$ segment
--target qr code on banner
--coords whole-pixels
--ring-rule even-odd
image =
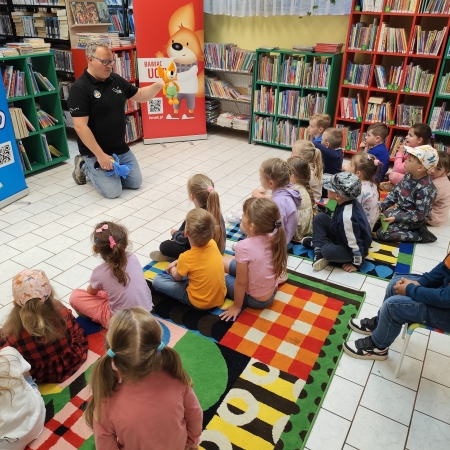
[[[148,113],[149,115],[158,114],[162,114],[163,112],[163,99],[161,98],[154,98],[148,102]]]
[[[14,157],[11,141],[0,144],[0,168],[8,165],[14,163]]]

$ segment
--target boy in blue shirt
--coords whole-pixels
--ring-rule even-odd
[[[315,114],[309,117],[309,125],[307,129],[308,133],[312,138],[312,142],[316,148],[322,151],[325,147],[322,144],[322,136],[325,129],[329,128],[331,123],[331,117],[327,114]]]
[[[377,360],[387,360],[389,348],[401,331],[403,324],[421,323],[448,332],[450,331],[450,253],[445,259],[429,272],[420,275],[412,274],[400,275],[396,274],[390,282],[386,291],[384,302],[377,315],[373,318],[353,319],[349,320],[349,327],[356,332],[367,336],[367,337],[344,343],[344,351],[350,356],[358,359]]]
[[[377,122],[369,126],[365,137],[365,141],[361,143],[360,148],[363,151],[367,151],[367,147],[371,147],[368,153],[373,155],[383,164],[381,172],[379,177],[376,181],[380,183],[384,180],[386,173],[389,168],[389,152],[385,144],[385,140],[389,133],[388,128],[383,122]]]

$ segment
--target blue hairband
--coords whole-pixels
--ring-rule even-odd
[[[107,355],[112,358],[115,357],[115,353],[110,349],[107,350]]]
[[[157,349],[159,353],[160,352],[161,352],[165,346],[166,345],[162,342],[161,342]]]

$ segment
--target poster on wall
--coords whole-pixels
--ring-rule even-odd
[[[139,78],[140,86],[145,86],[163,78],[165,89],[152,100],[142,105],[142,118],[145,144],[187,140],[206,139],[206,126],[204,88],[204,74],[203,0],[176,0],[163,4],[141,0],[134,2],[134,12]]]

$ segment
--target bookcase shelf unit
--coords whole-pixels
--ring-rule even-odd
[[[305,115],[299,117],[299,106],[293,106],[295,114],[283,114],[283,101],[279,98],[284,96],[286,91],[290,91],[299,105],[301,98],[320,96],[324,102],[323,111],[317,111],[329,114],[332,119],[334,118],[343,53],[336,54],[292,51],[291,49],[283,49],[269,50],[260,48],[256,50],[256,58],[254,66],[253,100],[251,124],[251,139],[253,143],[273,146],[288,150],[292,148],[292,143],[301,138],[299,129],[309,127],[309,117],[316,112],[312,111]],[[284,62],[291,59],[300,61],[304,64],[313,63],[314,59],[322,64],[328,61],[328,73],[326,87],[313,87],[305,85],[302,74],[298,76],[298,80],[291,83],[281,83],[282,67]],[[258,98],[268,91],[273,99],[270,111],[262,111],[257,108]],[[267,56],[274,61],[272,76],[266,77],[260,73],[260,61]],[[268,122],[272,121],[273,125],[268,127],[268,134],[266,139],[258,139],[256,135],[261,126],[260,118],[266,118]],[[283,132],[284,144],[277,138],[277,128],[284,125],[290,129],[289,134]]]
[[[58,86],[53,53],[48,53],[35,54],[0,58],[0,66],[13,66],[15,70],[19,70],[25,73],[25,80],[28,96],[7,98],[9,106],[21,108],[24,114],[36,130],[29,133],[28,137],[21,139],[33,169],[25,171],[25,175],[50,167],[70,158],[58,88],[52,91],[44,91],[34,94],[27,58],[31,58],[33,70],[40,73],[47,78],[54,86]],[[36,110],[37,105],[58,120],[57,125],[41,129]],[[51,161],[47,161],[42,138],[44,133],[48,143],[52,145],[63,154],[59,157],[51,157]]]
[[[437,81],[435,92],[433,98],[432,107],[430,111],[428,122],[431,125],[435,108],[443,107],[444,102],[446,105],[445,111],[450,111],[450,89],[444,90],[440,94],[440,87],[443,79],[447,74],[447,79],[450,79],[450,34],[449,36]],[[437,144],[442,144],[446,147],[448,152],[450,153],[450,124],[446,124],[449,126],[445,132],[443,129],[434,130],[434,126],[432,127],[435,138],[435,146],[438,147]]]
[[[129,82],[138,86],[137,59],[136,48],[135,44],[134,45],[126,46],[111,48],[111,50],[115,56],[125,55],[126,53],[130,62],[130,78],[123,77]],[[74,67],[75,79],[77,79],[84,73],[84,69],[87,67],[86,54],[84,49],[72,48],[73,65]],[[129,108],[125,109],[125,114],[128,116],[134,116],[136,124],[140,124],[137,138],[126,143],[135,142],[143,138],[143,134],[140,115],[141,113],[139,105],[138,108]]]
[[[384,121],[390,130],[385,143],[390,150],[393,141],[398,142],[399,137],[406,136],[410,126],[406,124],[399,126],[397,121],[404,117],[398,114],[398,105],[423,107],[422,123],[426,123],[430,110],[441,64],[450,27],[450,14],[438,14],[420,13],[421,1],[416,2],[415,11],[403,12],[391,11],[392,0],[384,0],[380,11],[362,11],[359,0],[353,0],[342,70],[334,126],[344,127],[353,132],[354,139],[343,142],[344,152],[352,154],[356,153],[370,124],[374,122]],[[418,37],[415,32],[415,26],[420,26],[422,31],[444,30],[442,42],[437,54],[417,53]],[[410,88],[404,86],[407,79],[407,67],[412,64],[435,76],[426,83],[427,87],[419,92],[412,92]],[[382,37],[382,26],[384,22],[388,28],[404,29],[404,48],[399,51],[380,51],[384,41],[387,49],[392,41]],[[372,119],[369,101],[371,97],[382,98],[392,106],[392,118],[383,120]],[[397,84],[387,84],[385,89],[378,88],[376,66],[383,66],[387,80],[391,74],[390,68],[403,68]],[[352,30],[363,22],[367,27],[377,25],[373,33],[373,45],[359,45]],[[360,98],[360,117],[344,118],[342,99],[350,98],[356,99]],[[355,79],[347,80],[349,63],[370,67],[361,84],[352,84]],[[391,162],[394,155],[391,148]]]

